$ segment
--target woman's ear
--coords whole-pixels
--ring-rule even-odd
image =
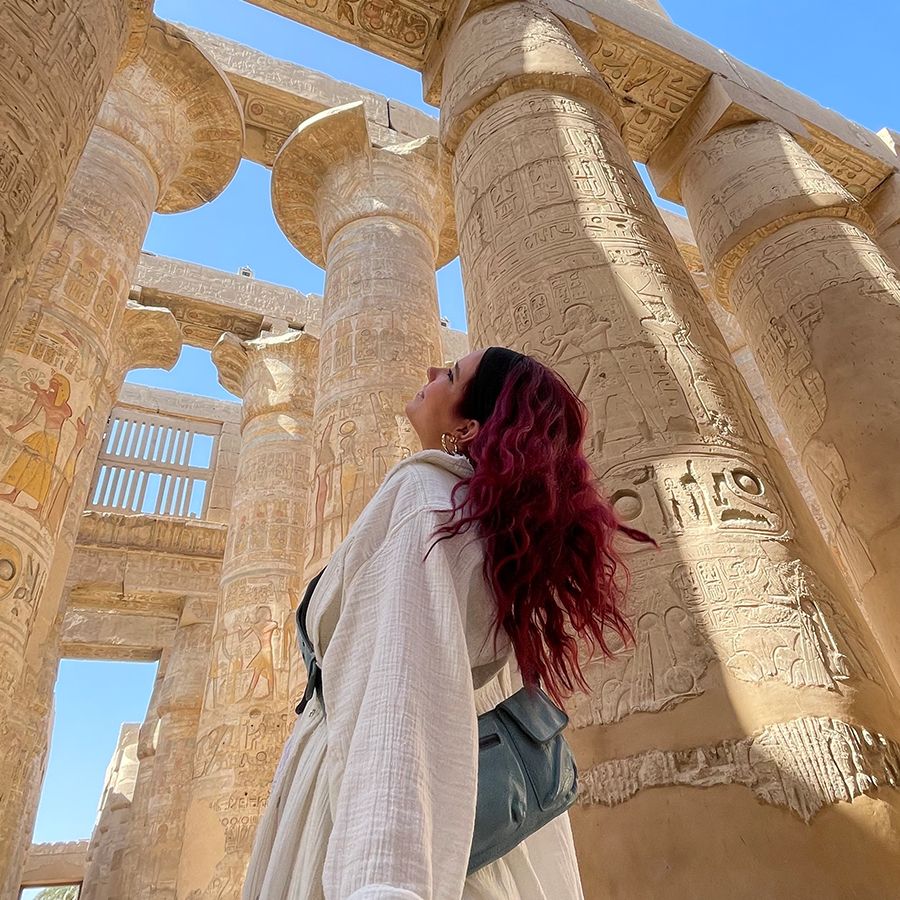
[[[469,443],[475,438],[480,428],[480,423],[474,419],[470,419],[465,421],[463,425],[459,426],[455,429],[455,435],[460,444]]]

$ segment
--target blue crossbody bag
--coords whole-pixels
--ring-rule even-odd
[[[479,753],[475,825],[467,875],[503,856],[528,837],[573,806],[577,791],[577,770],[572,753],[562,733],[569,719],[540,688],[533,690],[523,688],[478,718]],[[321,571],[309,584],[297,612],[298,637],[308,676],[306,690],[296,710],[300,715],[315,694],[323,711],[322,676],[306,626],[307,611],[312,594],[321,576]]]

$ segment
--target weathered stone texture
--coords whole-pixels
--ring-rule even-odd
[[[311,118],[301,125],[279,154],[273,173],[273,203],[280,226],[303,254],[326,269],[314,422],[314,457],[309,517],[313,527],[304,569],[308,578],[318,572],[392,465],[418,448],[416,437],[403,413],[405,402],[425,384],[427,367],[443,362],[434,266],[446,249],[440,243],[443,222],[441,189],[437,173],[437,142],[430,138],[382,149],[373,147],[362,104],[349,104]]]
[[[22,875],[22,887],[76,884],[84,880],[88,847],[89,843],[87,839],[78,841],[31,844]]]
[[[212,352],[222,384],[244,399],[237,477],[222,568],[221,595],[214,623],[192,764],[177,895],[238,897],[259,816],[266,802],[272,777],[302,688],[304,671],[295,647],[294,609],[299,602],[305,544],[315,376],[319,342],[309,334],[292,331],[243,343],[232,335],[224,335]]]
[[[14,602],[0,613],[0,713],[14,749],[6,759],[3,780],[8,791],[0,810],[0,853],[14,861],[5,871],[8,891],[17,887],[29,829],[22,829],[23,798],[30,789],[19,781],[36,780],[34,765],[45,737],[57,661],[63,582],[103,430],[127,369],[138,366],[175,364],[181,335],[170,313],[128,304],[128,291],[152,211],[190,209],[218,194],[231,178],[239,161],[243,125],[232,89],[213,65],[175,28],[155,19],[136,58],[118,73],[100,111],[26,303],[16,318],[6,353],[0,360],[0,504],[0,558],[8,571],[3,590]]]
[[[135,724],[123,724],[115,751],[108,767],[94,831],[87,852],[85,880],[80,896],[86,900],[100,900],[104,898],[123,897],[120,879],[123,847],[128,839],[134,793],[139,774],[138,746],[140,727]]]
[[[137,55],[145,38],[152,0],[101,0],[86,4],[57,1],[48,3],[5,2],[0,9],[0,352],[4,349],[14,321],[25,301],[34,271],[46,248],[57,213],[118,63],[127,64]]]
[[[418,448],[402,409],[434,366],[491,343],[514,347],[549,362],[578,390],[590,413],[586,450],[620,517],[658,539],[661,550],[629,550],[635,644],[589,666],[590,694],[572,699],[570,739],[581,767],[580,803],[571,811],[587,897],[598,896],[892,896],[900,879],[900,724],[890,662],[900,669],[896,621],[898,484],[889,463],[900,441],[900,399],[893,364],[900,338],[900,166],[896,132],[870,133],[679,29],[656,0],[549,0],[500,4],[398,0],[250,0],[422,71],[425,96],[441,107],[441,119],[223,38],[154,20],[148,0],[28,3],[0,5],[0,517],[0,899],[14,898],[21,883],[84,877],[89,900],[237,900],[255,829],[304,679],[292,616],[306,579],[320,570],[393,463]],[[159,660],[146,721],[122,727],[90,846],[33,848],[21,870],[47,758],[53,680],[59,658]],[[327,271],[324,297],[139,251],[152,211],[185,211],[215,197],[243,157],[273,168],[273,208],[293,245]],[[128,368],[174,362],[181,339],[209,350],[236,404],[121,384]],[[471,334],[445,328],[438,315],[434,272],[460,253]],[[655,209],[631,162],[645,161],[661,195],[685,204],[691,221]],[[209,464],[184,462],[196,440],[211,443]],[[144,503],[151,472],[170,491]],[[189,504],[199,482],[206,492],[198,511]]]
[[[642,777],[641,761],[674,754],[675,764],[636,780],[634,793],[656,785],[707,785],[703,766],[678,768],[679,760],[716,752],[735,736],[764,731],[774,751],[787,753],[790,732],[773,726],[799,716],[828,716],[838,731],[862,722],[869,733],[892,736],[900,727],[890,705],[889,678],[847,588],[765,430],[710,313],[699,294],[631,162],[620,135],[618,103],[559,20],[543,9],[515,2],[477,14],[462,25],[448,52],[443,74],[442,141],[451,154],[461,259],[473,344],[498,343],[537,355],[563,373],[589,407],[587,451],[621,518],[655,536],[662,549],[629,552],[636,645],[589,669],[590,695],[574,698],[572,744],[584,772],[600,765],[623,767],[632,756]],[[593,835],[619,829],[623,804],[604,807],[591,801],[574,818],[584,881],[596,895],[636,896],[665,889],[666,876],[652,874],[656,837],[619,857],[591,853]],[[665,845],[694,807],[690,791],[647,797],[644,816]],[[750,873],[757,860],[734,832],[722,834],[706,885],[716,885],[719,865]],[[848,765],[867,793],[890,782],[853,756]],[[741,816],[758,818],[775,831],[783,821],[774,796]],[[798,764],[814,772],[813,755],[822,753],[815,734],[797,749]],[[885,817],[900,806],[898,795],[878,791]],[[720,776],[730,785],[751,785],[725,766]],[[845,795],[821,791],[812,802],[833,803]],[[824,871],[817,885],[826,891],[831,879]]]
[[[761,120],[714,130],[730,116],[717,112],[716,125],[696,129],[683,154],[685,165],[679,183],[707,269],[713,277],[717,295],[733,309],[753,353],[863,602],[863,609],[896,673],[900,675],[900,635],[897,631],[894,599],[900,579],[900,529],[895,512],[900,505],[900,482],[882,463],[900,442],[900,382],[891,376],[900,335],[900,279],[866,231],[872,224],[859,202],[827,173],[778,123]]]

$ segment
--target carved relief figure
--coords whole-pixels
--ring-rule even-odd
[[[314,477],[314,515],[313,546],[309,557],[306,562],[307,565],[320,558],[323,551],[323,541],[325,526],[325,510],[327,501],[331,491],[335,461],[335,455],[331,445],[331,433],[336,416],[332,414],[327,421],[319,445]]]
[[[55,533],[60,526],[66,510],[67,501],[74,481],[77,463],[86,441],[93,414],[92,408],[88,407],[82,415],[75,422],[76,433],[74,443],[69,452],[62,470],[59,480],[52,490],[47,511],[47,525],[51,532]]]
[[[346,535],[352,523],[364,506],[366,494],[365,471],[365,452],[360,443],[356,422],[352,419],[343,422],[339,428],[340,472],[340,486],[342,517],[342,535]]]
[[[803,450],[802,459],[809,477],[820,500],[828,503],[831,521],[835,526],[833,532],[839,548],[855,577],[864,585],[875,573],[873,562],[864,543],[855,529],[847,523],[840,510],[851,483],[843,459],[834,445],[813,437]]]
[[[27,387],[35,396],[30,410],[6,430],[12,434],[35,422],[43,411],[43,425],[24,439],[22,450],[0,480],[9,489],[0,493],[0,500],[15,504],[18,497],[23,493],[33,499],[37,505],[32,510],[40,514],[50,491],[52,478],[63,425],[72,415],[72,409],[68,402],[70,391],[70,381],[61,373],[55,373],[50,377],[47,389],[43,389],[35,382],[29,382]]]
[[[246,665],[245,670],[251,672],[252,677],[244,698],[248,699],[252,698],[261,677],[266,678],[266,688],[264,698],[272,695],[274,684],[274,672],[273,633],[278,630],[278,624],[272,619],[271,609],[267,606],[260,606],[256,608],[255,619],[248,627],[240,630],[240,639],[245,640],[252,634],[259,641],[259,649]]]

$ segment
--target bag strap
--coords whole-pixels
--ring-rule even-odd
[[[298,636],[301,652],[307,668],[307,684],[304,694],[296,708],[297,716],[302,714],[314,694],[318,697],[320,705],[324,713],[325,709],[322,685],[322,672],[315,655],[315,650],[307,630],[307,615],[312,595],[325,569],[323,568],[308,584],[302,600],[297,610],[296,617]]]

